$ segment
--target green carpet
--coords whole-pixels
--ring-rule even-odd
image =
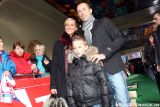
[[[158,89],[158,88],[155,81],[151,80],[149,77],[144,74],[133,74],[135,75],[131,75],[129,78],[128,76],[127,83],[129,85],[136,83],[137,83],[138,86],[136,90],[137,92],[137,100],[136,98],[138,105],[141,104],[147,104],[145,105],[153,104],[149,107],[154,107],[155,104],[155,107],[160,107],[160,95]],[[159,104],[159,106],[156,106],[156,104]],[[148,106],[143,106],[146,107]]]

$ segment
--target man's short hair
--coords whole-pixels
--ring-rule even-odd
[[[89,3],[85,2],[81,2],[77,4],[77,6],[84,3],[85,4],[89,7],[87,8],[92,8],[92,7]]]
[[[153,17],[156,13],[157,14],[160,16],[160,10],[158,10],[154,12],[153,15]]]

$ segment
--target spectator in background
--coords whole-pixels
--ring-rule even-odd
[[[57,94],[58,97],[61,97],[66,98],[66,90],[65,85],[66,79],[65,79],[68,67],[68,62],[67,58],[68,54],[72,51],[71,44],[72,46],[72,41],[71,39],[74,35],[78,33],[77,28],[78,30],[76,20],[72,18],[67,18],[64,23],[64,29],[65,31],[58,41],[57,40],[54,44],[53,50],[52,61],[53,65],[51,73],[51,85],[50,83],[51,93],[53,94]]]
[[[157,26],[153,35],[155,39],[154,43],[155,41],[155,45],[157,45],[155,49],[156,50],[157,60],[157,69],[159,72],[160,68],[160,64],[159,66],[160,62],[160,10],[156,11],[153,15],[153,22],[155,25],[156,26]],[[153,27],[154,27],[154,26],[153,25]]]
[[[154,27],[153,25],[154,29],[152,30],[155,30],[155,34],[156,38],[155,38],[157,42],[159,42],[160,44],[160,10],[156,11],[153,15],[153,19]],[[156,26],[157,26],[157,27],[156,28]]]
[[[157,65],[159,65],[159,62],[158,64],[156,60],[157,60],[156,56],[157,58],[156,52],[157,44],[156,46],[155,40],[153,35],[150,35],[146,44],[145,43],[144,52],[144,57],[147,67],[147,73],[152,80],[155,80],[156,79],[157,84],[160,91],[160,72],[157,72]]]
[[[42,43],[40,41],[36,40],[32,40],[29,44],[27,48],[27,50],[30,54],[31,52],[31,58],[35,57],[34,47],[38,44],[41,45]]]
[[[45,47],[46,46],[42,45],[37,44],[34,48],[34,53],[35,51],[34,55],[35,53],[35,57],[31,58],[32,63],[35,63],[40,72],[39,71],[40,76],[35,76],[38,77],[45,77],[51,75],[49,73],[51,69],[50,70],[51,66],[51,61],[48,56],[45,55]]]
[[[154,80],[155,80],[153,73],[153,70],[155,70],[157,63],[156,65],[155,56],[155,44],[153,35],[150,35],[147,41],[147,42],[144,47],[144,58],[146,66],[147,71],[146,72],[151,79]]]
[[[16,74],[28,74],[37,73],[38,71],[37,66],[36,68],[36,64],[32,64],[30,60],[30,55],[31,57],[30,53],[26,52],[25,53],[25,49],[24,51],[25,47],[23,43],[19,42],[15,42],[13,45],[13,51],[11,51],[9,55],[10,55],[11,59],[15,63],[16,67]],[[21,77],[24,78],[26,77]]]
[[[13,63],[8,55],[5,51],[4,49],[4,45],[2,37],[0,37],[0,81],[1,79],[3,74],[7,76],[10,75],[14,75],[16,72],[16,67],[14,63]]]

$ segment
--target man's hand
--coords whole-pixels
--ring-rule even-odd
[[[12,74],[8,71],[4,71],[4,75],[7,76],[11,75]]]
[[[92,62],[96,61],[97,64],[100,60],[102,60],[106,58],[104,54],[96,54],[91,56],[92,60],[91,59]]]
[[[51,89],[51,94],[57,94],[57,89]]]
[[[160,65],[157,65],[157,71],[160,72]]]

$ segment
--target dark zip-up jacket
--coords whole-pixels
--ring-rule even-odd
[[[83,56],[79,58],[74,58],[73,62],[69,66],[69,67],[66,80],[67,98],[68,98],[69,107],[86,107],[91,106],[97,104],[101,104],[102,102],[102,107],[108,107],[110,106],[109,97],[108,91],[106,78],[103,72],[102,68],[103,67],[98,64],[97,64],[87,60],[90,59],[86,57],[86,55]]]
[[[120,56],[119,50],[123,45],[125,42],[125,40],[122,35],[117,28],[111,21],[110,19],[106,18],[103,18],[99,19],[95,19],[93,23],[93,28],[91,29],[92,37],[92,45],[98,48],[99,52],[99,53],[103,53],[106,57],[106,58],[107,59],[103,60],[104,66],[105,71],[110,74],[114,74],[119,72],[119,71],[123,70],[125,66],[124,65]]]

